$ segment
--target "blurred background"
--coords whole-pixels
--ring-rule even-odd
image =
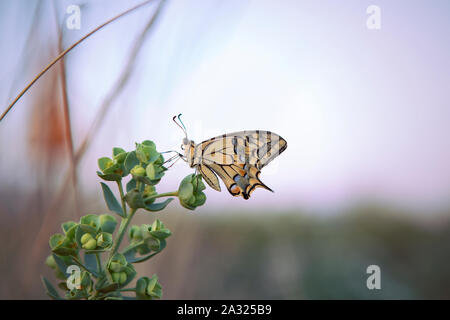
[[[49,253],[48,237],[60,231],[60,224],[86,214],[107,212],[96,173],[98,157],[109,156],[113,146],[131,150],[136,142],[151,138],[161,151],[180,148],[183,134],[170,118],[181,112],[190,138],[197,142],[228,132],[257,129],[274,131],[287,140],[288,149],[261,172],[262,181],[275,190],[274,194],[258,188],[247,201],[207,188],[207,203],[192,213],[174,202],[159,217],[173,233],[164,252],[138,267],[140,273],[159,275],[166,299],[383,299],[450,298],[450,59],[450,3],[446,0],[429,2],[410,0],[281,1],[155,0],[100,30],[76,47],[49,71],[23,96],[0,123],[0,299],[47,299],[39,275],[55,279],[43,262]],[[10,0],[0,2],[0,98],[1,112],[40,71],[61,52],[97,26],[142,1],[98,0],[94,1]],[[157,189],[161,192],[175,190],[182,178],[193,171],[181,160],[168,171]],[[378,265],[381,269],[381,290],[367,290],[367,266]],[[73,15],[68,6],[80,6],[80,29],[70,29],[66,23]],[[371,17],[370,4],[379,7],[380,29],[371,29],[367,22]],[[135,223],[151,223],[157,216],[141,212]]]

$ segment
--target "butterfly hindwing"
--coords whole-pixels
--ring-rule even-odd
[[[263,183],[259,178],[260,171],[254,166],[249,164],[239,165],[221,165],[214,163],[208,166],[222,179],[231,195],[236,196],[241,196],[245,199],[248,199],[253,191],[258,187],[264,188],[270,191],[273,191]]]
[[[213,190],[221,191],[220,184],[217,176],[208,166],[199,164],[197,167],[198,171],[200,172],[203,178],[211,188],[215,189]]]

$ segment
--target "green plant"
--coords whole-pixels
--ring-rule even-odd
[[[103,180],[116,183],[120,197],[120,203],[106,183],[101,182],[104,199],[109,210],[118,215],[119,222],[115,216],[108,214],[95,215],[91,214],[83,216],[78,223],[71,221],[62,224],[63,233],[52,235],[49,242],[52,253],[46,260],[46,264],[55,271],[56,278],[62,280],[57,287],[64,291],[66,299],[149,299],[162,298],[162,289],[157,276],[139,278],[134,288],[126,288],[137,275],[133,265],[146,261],[162,251],[166,246],[166,239],[172,234],[158,218],[151,224],[129,225],[139,208],[149,212],[162,211],[176,196],[183,207],[192,210],[206,202],[206,195],[202,192],[205,188],[200,175],[191,174],[183,179],[177,191],[157,194],[156,186],[165,174],[164,159],[163,155],[157,151],[154,143],[148,140],[137,144],[135,151],[127,152],[120,148],[113,148],[113,156],[98,159],[99,170],[96,174]],[[44,276],[43,283],[49,296],[54,299],[62,299],[58,291]],[[126,233],[130,242],[123,250],[119,249]],[[125,194],[122,181],[128,176],[132,176],[126,185]],[[122,292],[135,292],[135,297],[123,296]],[[158,201],[159,198],[168,198],[163,201]]]

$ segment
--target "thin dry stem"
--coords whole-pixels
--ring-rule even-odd
[[[154,0],[148,0],[118,15],[114,17],[97,27],[93,30],[84,36],[79,40],[70,46],[62,52],[52,61],[32,80],[19,94],[7,108],[0,117],[0,122],[6,115],[20,99],[42,75],[46,73],[51,67],[75,47],[93,34],[112,22],[143,6],[153,1]]]
[[[76,216],[80,216],[80,206],[81,204],[78,190],[77,181],[77,167],[75,163],[75,159],[73,141],[71,125],[69,103],[67,91],[67,85],[66,66],[65,59],[63,56],[60,61],[61,67],[60,75],[62,96],[63,108],[63,115],[65,132],[65,136],[70,162],[70,169],[73,188],[74,196],[74,205]],[[58,25],[57,12],[57,3],[54,3],[55,17],[56,23],[58,26],[58,52],[63,52],[63,31],[62,26]]]
[[[76,152],[74,156],[74,163],[76,167],[90,144],[92,137],[97,131],[101,122],[112,104],[119,95],[120,91],[124,88],[129,79],[131,72],[136,61],[137,55],[141,48],[147,35],[152,28],[163,7],[165,0],[161,0],[155,12],[139,36],[136,40],[127,63],[124,68],[120,77],[115,86],[111,90],[103,102],[89,131],[89,132]],[[32,256],[35,257],[39,255],[41,250],[40,244],[43,242],[43,237],[47,235],[43,227],[53,220],[58,208],[59,208],[67,193],[71,175],[68,173],[65,177],[59,192],[49,210],[42,221],[41,227],[35,240],[32,252]]]

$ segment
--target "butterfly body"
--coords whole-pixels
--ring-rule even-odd
[[[219,176],[225,184],[229,192],[234,196],[241,196],[245,199],[248,199],[255,188],[260,187],[272,191],[269,187],[264,184],[259,178],[260,170],[286,149],[287,145],[286,141],[278,135],[269,131],[257,130],[241,131],[215,137],[197,144],[186,138],[183,141],[184,157],[191,168],[195,168],[202,176],[209,186],[217,191],[221,191],[220,184],[218,178]]]

